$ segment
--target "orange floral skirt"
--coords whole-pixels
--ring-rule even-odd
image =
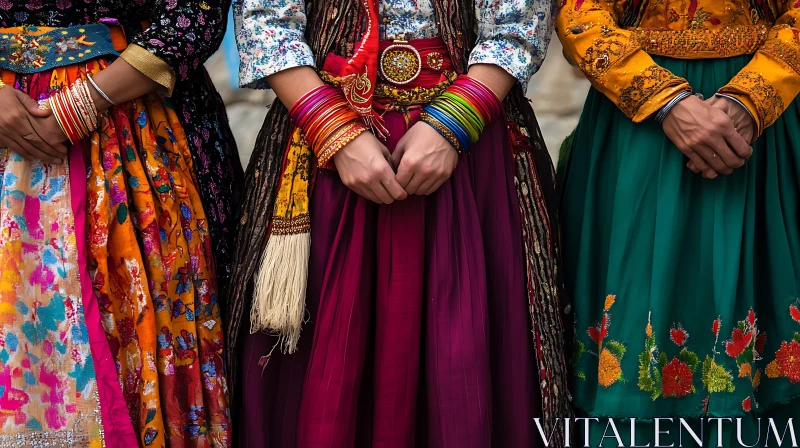
[[[60,435],[79,428],[87,436],[70,446],[104,445],[131,446],[123,441],[124,428],[115,427],[113,387],[119,388],[127,408],[127,421],[141,446],[226,447],[231,443],[225,372],[222,358],[223,336],[209,231],[184,130],[168,101],[154,93],[112,108],[99,116],[99,127],[91,137],[72,147],[69,165],[51,166],[38,161],[27,161],[6,150],[2,155],[3,205],[12,204],[26,217],[51,231],[50,238],[33,238],[12,219],[2,219],[0,263],[13,265],[23,284],[50,278],[41,272],[54,273],[53,280],[42,289],[71,291],[72,296],[64,297],[49,294],[45,302],[17,287],[14,294],[4,294],[0,283],[0,309],[15,315],[0,317],[3,334],[19,333],[25,323],[39,324],[43,317],[35,312],[46,305],[57,311],[81,298],[84,308],[55,314],[49,311],[41,340],[36,333],[25,341],[41,360],[68,333],[102,326],[106,338],[94,338],[82,345],[73,340],[76,353],[84,353],[76,362],[48,371],[60,380],[65,397],[62,403],[37,399],[35,392],[47,379],[31,366],[29,355],[0,357],[0,377],[6,368],[10,390],[30,391],[26,403],[0,401],[0,415],[15,405],[15,418],[2,420],[2,434],[19,434],[33,441],[43,433]],[[13,75],[13,85],[40,100],[109,64],[103,59],[29,75]],[[71,263],[48,264],[49,257],[26,257],[27,252],[43,251],[60,240],[71,240],[79,241],[70,247]],[[10,178],[24,184],[35,174],[37,184],[50,191],[57,187],[60,202],[49,204],[41,188],[8,189]],[[102,375],[105,360],[118,380],[109,387],[92,388]],[[90,357],[101,344],[110,357]],[[87,419],[94,405],[102,411]],[[77,188],[65,188],[67,178]],[[85,393],[97,397],[92,405]],[[75,374],[80,366],[83,377]],[[29,206],[34,197],[37,207]]]

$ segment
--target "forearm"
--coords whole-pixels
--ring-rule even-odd
[[[118,58],[110,66],[91,77],[97,85],[114,103],[119,104],[135,99],[149,93],[163,88],[163,87],[130,65],[123,58]],[[91,88],[92,98],[99,112],[106,111],[111,105],[96,89]]]
[[[469,68],[468,76],[482,83],[491,89],[499,99],[503,100],[517,81],[517,79],[502,68],[498,66],[489,64],[475,64]]]
[[[289,69],[278,72],[267,77],[267,81],[280,101],[289,109],[304,95],[308,92],[322,85],[323,81],[320,79],[315,70],[308,66],[302,66]]]

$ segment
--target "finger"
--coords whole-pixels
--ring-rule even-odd
[[[712,179],[712,180],[717,178],[719,174],[715,171],[712,169],[706,170],[708,171],[703,172],[703,177],[708,179]]]
[[[720,139],[712,142],[710,146],[711,150],[715,152],[725,165],[732,170],[740,167],[744,165],[745,160],[736,153],[735,153],[733,149],[724,142],[724,140]],[[721,173],[724,171],[716,170]]]
[[[436,181],[424,194],[426,195],[430,195],[438,191],[441,187],[447,180],[448,179],[444,178]]]
[[[23,130],[23,133],[18,140],[39,150],[52,157],[60,159],[66,154],[66,151],[60,153],[53,147],[46,142],[40,139],[35,132],[26,133]]]
[[[688,161],[686,165],[688,169],[689,169],[696,174],[701,174],[701,170],[698,169],[692,160]]]
[[[394,200],[403,200],[407,198],[408,194],[401,185],[397,181],[393,171],[387,167],[383,174],[381,181],[382,184],[386,190]]]
[[[407,149],[403,138],[398,143],[393,152],[387,158],[393,170],[396,171],[398,170],[402,160],[402,158],[406,150]],[[386,151],[388,155],[388,148]]]
[[[397,166],[397,173],[395,177],[397,182],[405,189],[413,179],[415,173],[411,170],[408,163],[405,163],[401,160]]]
[[[370,188],[373,194],[377,197],[378,201],[376,202],[383,204],[390,204],[395,201],[389,192],[381,182],[378,180],[370,184]]]
[[[432,176],[428,178],[422,183],[421,183],[417,190],[417,195],[426,195],[430,193],[433,187],[437,184],[439,180],[437,177]]]
[[[18,148],[26,152],[35,159],[39,159],[48,163],[53,164],[60,164],[63,162],[62,158],[55,156],[51,155],[37,147],[32,145],[21,137],[13,138]]]
[[[716,151],[710,147],[706,146],[701,146],[697,148],[698,155],[699,153],[709,166],[715,171],[719,173],[729,174],[732,170],[722,159]]]
[[[689,151],[686,155],[698,170],[698,172],[702,172],[711,168],[700,155],[694,151]]]
[[[731,125],[724,134],[725,140],[737,155],[745,159],[749,158],[752,154],[752,148],[741,134]]]
[[[37,117],[43,118],[48,117],[52,112],[48,109],[42,109],[39,107],[39,103],[31,98],[26,94],[16,89],[14,92],[17,98],[20,103],[30,115]]]
[[[352,188],[350,189],[363,198],[364,198],[375,203],[380,203],[378,197],[374,195],[371,189],[358,187],[359,188]]]
[[[405,188],[405,191],[410,195],[417,194],[421,194],[420,186],[429,179],[425,176],[420,174],[415,174],[411,180]]]

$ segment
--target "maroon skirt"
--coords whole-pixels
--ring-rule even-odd
[[[453,176],[430,196],[413,196],[389,205],[377,205],[345,188],[335,171],[319,172],[311,200],[311,248],[307,302],[310,318],[304,327],[297,353],[269,355],[277,339],[261,333],[245,336],[242,364],[242,409],[239,436],[243,446],[281,448],[304,447],[533,447],[542,445],[534,418],[541,416],[541,402],[528,301],[520,209],[514,183],[514,162],[504,121],[491,122],[469,155],[462,155]],[[390,150],[418,119],[418,112],[388,112],[384,116],[392,137],[385,143]]]

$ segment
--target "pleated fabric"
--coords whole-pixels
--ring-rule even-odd
[[[286,447],[415,447],[523,447],[540,446],[533,419],[542,413],[527,297],[519,205],[514,184],[514,164],[503,122],[492,123],[470,155],[461,157],[454,175],[431,196],[414,196],[384,207],[365,200],[345,187],[334,172],[319,172],[311,202],[312,236],[308,299],[310,318],[304,328],[298,352],[288,356],[272,350],[277,339],[263,334],[251,334],[244,340],[244,413],[243,446]],[[386,145],[392,150],[407,129],[418,120],[418,113],[389,112],[384,116],[392,135]]]
[[[800,393],[800,305],[800,220],[798,198],[800,187],[800,110],[797,101],[753,145],[754,153],[745,166],[715,180],[707,180],[685,168],[686,159],[667,138],[654,119],[635,125],[599,92],[592,90],[573,138],[562,185],[562,214],[566,285],[575,302],[576,322],[575,378],[573,392],[576,406],[588,415],[638,418],[769,415],[774,404],[793,402]],[[751,56],[712,60],[681,60],[656,57],[656,62],[689,81],[695,91],[709,98],[744,66]]]

